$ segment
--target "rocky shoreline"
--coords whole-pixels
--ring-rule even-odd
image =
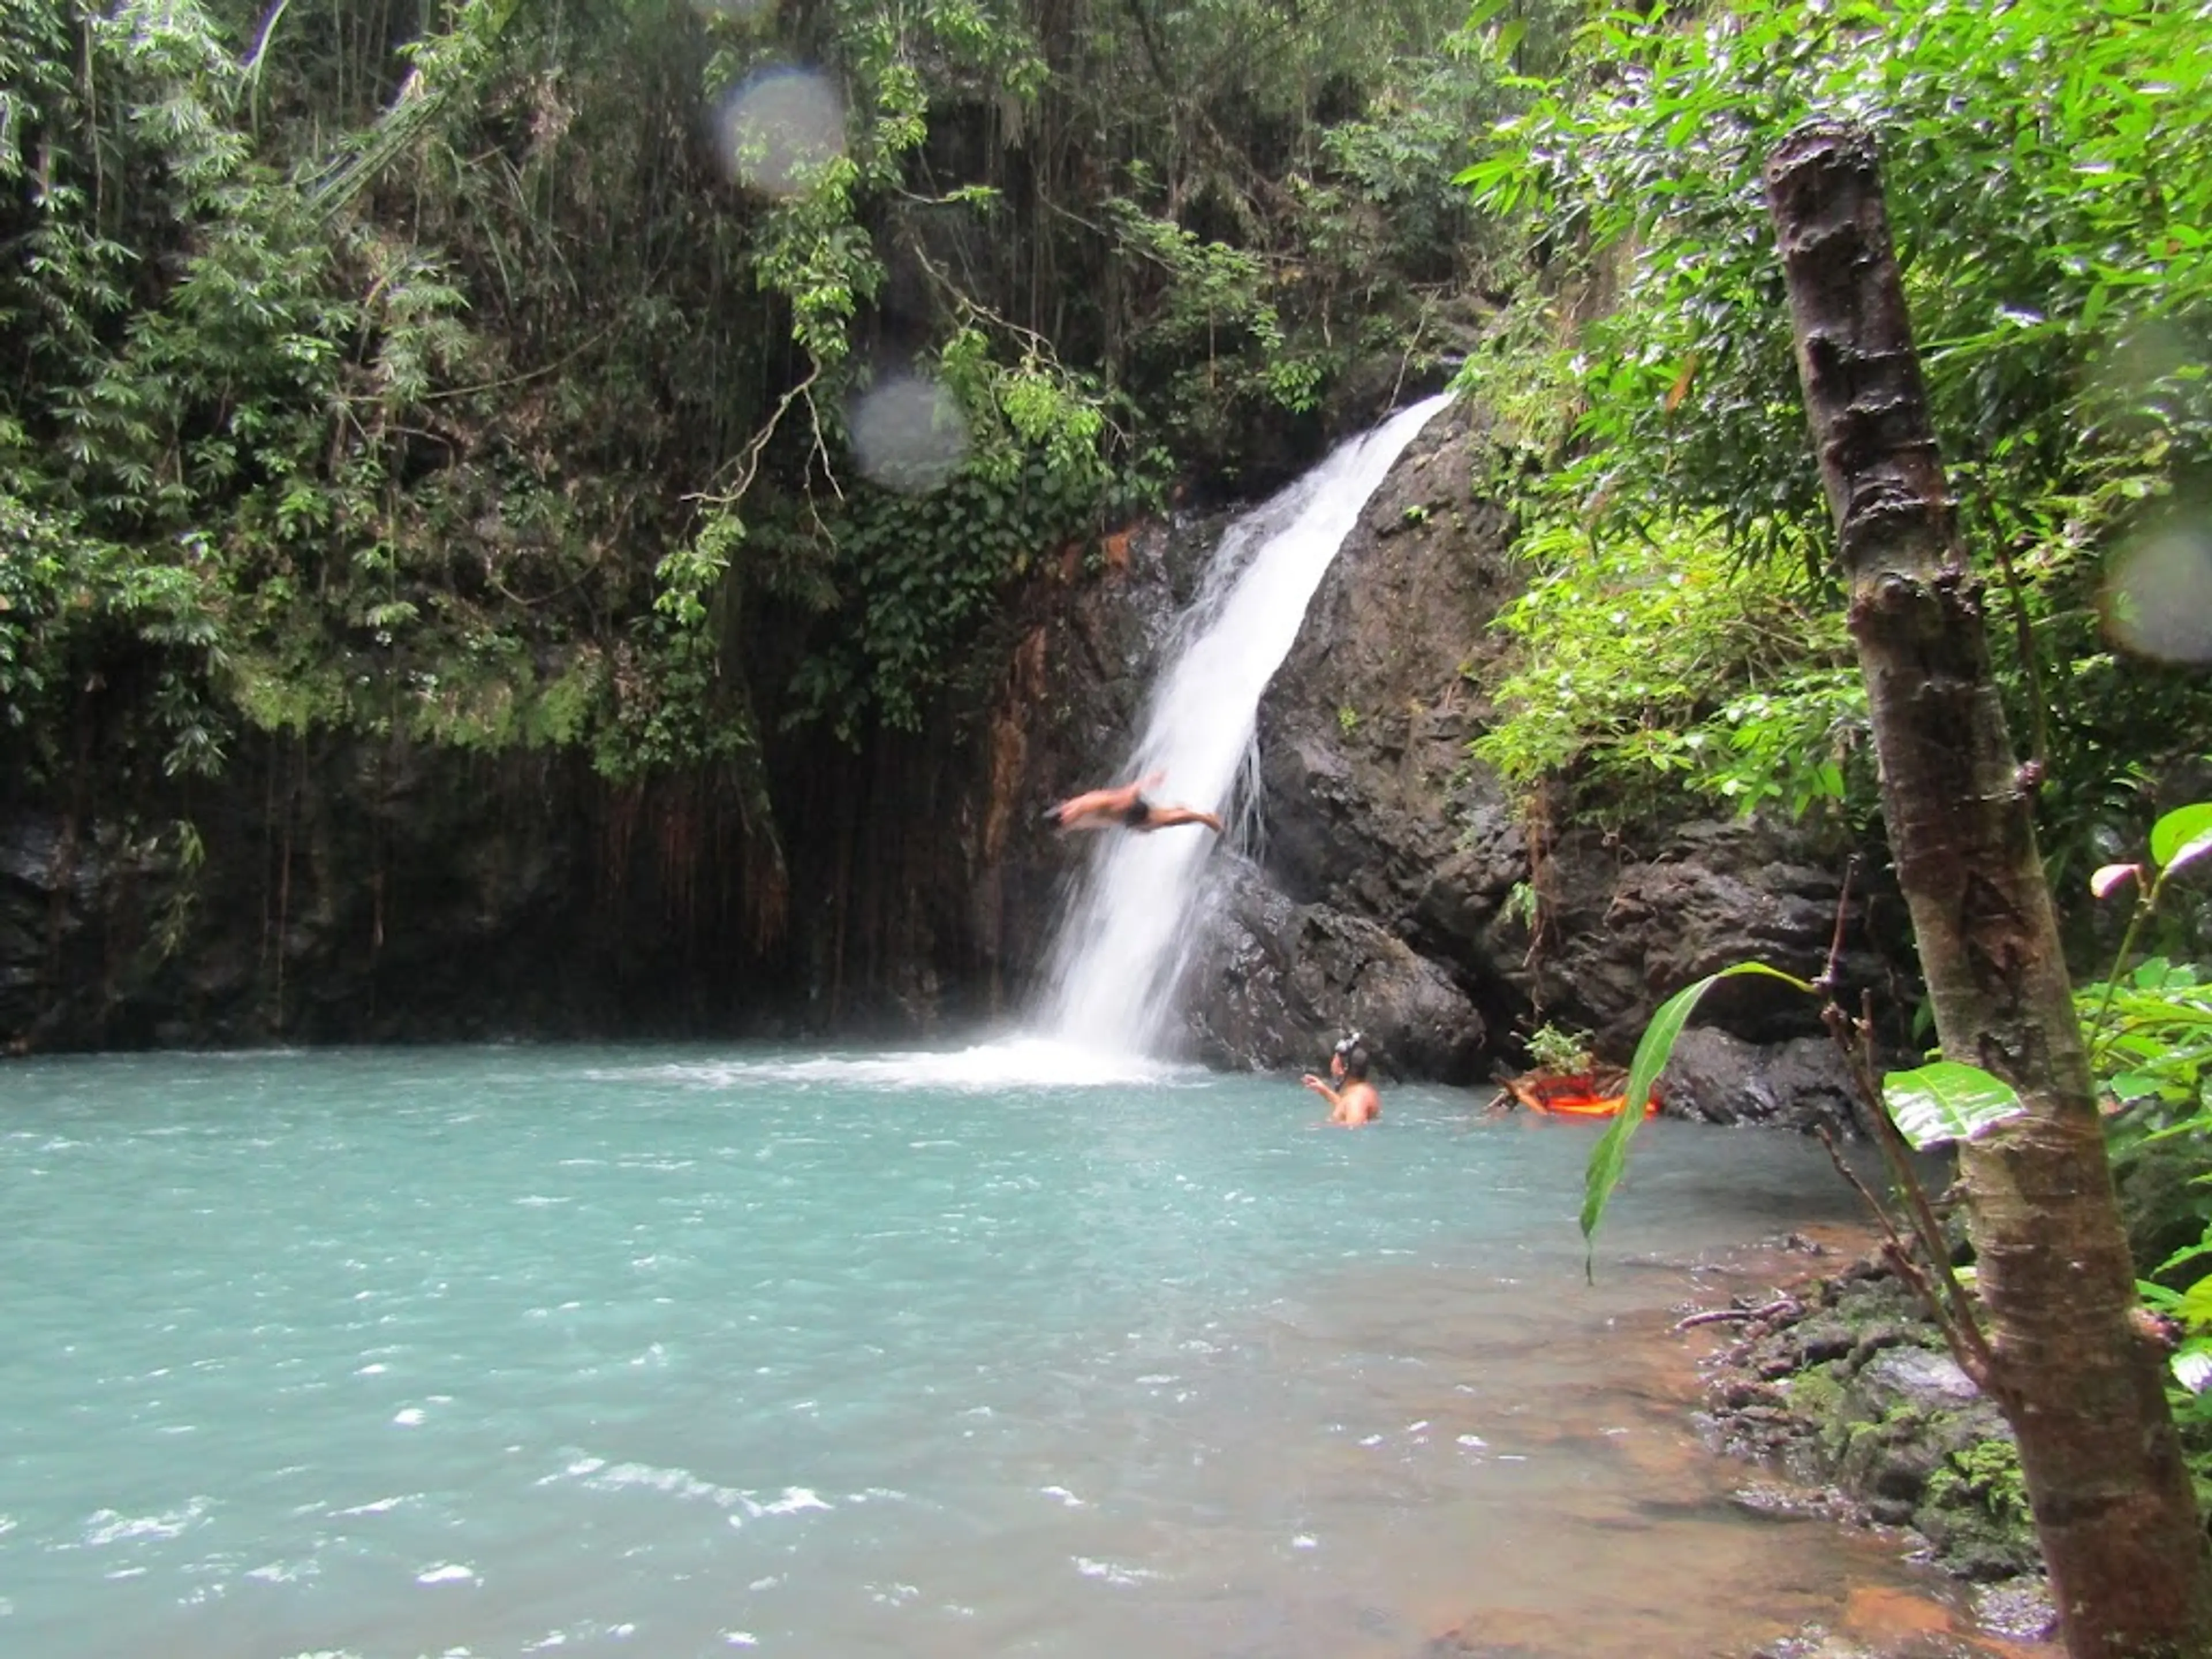
[[[1678,1426],[1676,1435],[1605,1428],[1641,1473],[1602,1521],[1622,1535],[1589,1599],[1554,1607],[1540,1593],[1485,1601],[1413,1651],[1423,1659],[2062,1659],[2031,1528],[2002,1502],[2011,1440],[1992,1412],[1941,1390],[1892,1389],[1943,1376],[1933,1332],[1879,1264],[1872,1228],[1847,1219],[1814,1224],[1688,1260],[1653,1257],[1644,1267],[1671,1282],[1638,1311],[1607,1314],[1588,1335],[1550,1340],[1549,1363],[1595,1369],[1589,1389],[1605,1403],[1594,1420],[1618,1425],[1638,1421],[1633,1402]],[[1584,1429],[1562,1400],[1553,1425],[1568,1437]]]
[[[1967,1584],[1974,1624],[1996,1648],[1915,1632],[1901,1644],[1870,1646],[1813,1629],[1760,1650],[1755,1659],[1911,1659],[1939,1655],[2014,1651],[2052,1638],[2056,1629],[2012,1433],[1999,1413],[1960,1369],[1911,1290],[1874,1253],[1793,1236],[1784,1243],[1806,1271],[1683,1319],[1677,1329],[1714,1334],[1700,1362],[1706,1389],[1699,1427],[1716,1451],[1750,1462],[1776,1478],[1747,1481],[1738,1494],[1746,1507],[1820,1516],[1896,1534],[1908,1556]]]

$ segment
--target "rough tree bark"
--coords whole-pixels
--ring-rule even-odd
[[[2162,1389],[2160,1354],[2138,1329],[2132,1269],[2113,1192],[2089,1069],[2031,823],[2032,778],[2015,764],[1990,670],[1980,584],[1962,555],[1912,343],[1871,138],[1855,127],[1820,122],[1795,133],[1769,160],[1765,182],[1786,276],[1808,416],[1850,586],[1850,623],[1869,694],[1888,837],[1907,901],[1944,1054],[2001,1077],[2021,1094],[2027,1113],[1960,1153],[1993,1364],[1990,1389],[2013,1425],[2069,1653],[2077,1659],[2132,1659],[2212,1652],[2212,1578],[2193,1495]]]

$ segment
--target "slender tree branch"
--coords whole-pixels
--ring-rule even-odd
[[[1913,1258],[1910,1246],[1884,1205],[1844,1158],[1832,1134],[1823,1127],[1818,1135],[1838,1173],[1859,1194],[1886,1233],[1881,1255],[1922,1302],[1959,1364],[1978,1387],[1987,1388],[1978,1327],[1968,1326],[1973,1336],[1967,1337],[1928,1277]]]
[[[1672,1328],[1677,1333],[1714,1323],[1729,1322],[1749,1322],[1790,1315],[1802,1311],[1802,1305],[1796,1299],[1784,1296],[1755,1308],[1735,1307],[1703,1312],[1687,1316],[1677,1322]]]
[[[1853,853],[1846,860],[1836,905],[1831,941],[1821,974],[1813,981],[1815,991],[1826,998],[1832,999],[1839,979],[1839,971],[1848,915],[1851,882],[1858,864],[1858,855]]]
[[[1867,1103],[1873,1134],[1935,1282],[1933,1286],[1919,1270],[1900,1266],[1900,1273],[1922,1293],[1961,1368],[1986,1393],[2001,1399],[2002,1373],[1971,1300],[1951,1266],[1948,1240],[1911,1164],[1911,1151],[1888,1115],[1869,1053],[1872,1016],[1868,1009],[1853,1023],[1831,997],[1823,1009],[1823,1018],[1863,1099]],[[1901,1260],[1908,1255],[1894,1229],[1890,1227],[1892,1259]]]
[[[2050,752],[2049,714],[2033,627],[2023,588],[2014,562],[2011,550],[2002,536],[1992,537],[1999,565],[2012,605],[2017,650],[2027,684],[2031,719],[2031,764],[2035,769],[2033,778],[2039,781],[2048,763]]]
[[[747,494],[757,475],[763,455],[793,404],[803,398],[807,404],[811,424],[813,454],[819,456],[832,489],[842,500],[842,493],[829,465],[826,444],[811,390],[823,372],[819,362],[813,363],[805,377],[785,392],[769,417],[733,461],[719,470],[717,482],[735,466],[738,478],[731,487],[695,493],[685,499],[725,509],[733,507]]]

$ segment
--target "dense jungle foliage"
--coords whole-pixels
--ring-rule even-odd
[[[760,5],[644,0],[0,0],[0,702],[16,782],[46,787],[93,763],[177,778],[220,774],[244,733],[350,733],[483,751],[554,746],[585,753],[611,786],[688,773],[736,797],[764,871],[780,866],[763,740],[798,728],[846,741],[916,726],[976,629],[1030,561],[1090,544],[1181,477],[1263,478],[1294,467],[1322,434],[1324,404],[1357,368],[1396,380],[1431,360],[1481,238],[1452,173],[1462,134],[1502,111],[1495,71],[1451,48],[1455,6],[1436,0],[1291,15],[1255,1],[1182,11],[1064,3]]]
[[[1687,789],[1863,825],[1875,810],[1865,698],[1842,625],[1831,524],[1811,453],[1761,168],[1784,136],[1812,116],[1852,118],[1876,136],[1915,335],[1969,553],[1990,579],[1989,630],[2054,893],[2081,921],[2127,871],[2145,894],[2125,930],[2081,928],[2081,1012],[2148,1296],[2178,1321],[2171,1389],[2201,1493],[2212,1490],[2212,1279],[2205,1278],[2212,1132],[2203,1088],[2209,1022],[2200,971],[2142,948],[2202,949],[2209,929],[2198,860],[2212,841],[2212,807],[2169,807],[2203,786],[2212,662],[2212,14],[2199,5],[1802,5],[1743,1],[1674,17],[1620,14],[1592,21],[1556,74],[1516,82],[1528,105],[1487,136],[1462,178],[1489,211],[1522,228],[1528,276],[1468,376],[1508,417],[1534,581],[1503,620],[1524,648],[1498,721],[1474,747],[1534,796],[1628,824],[1662,812]]]
[[[1520,507],[1533,586],[1503,622],[1526,648],[1477,751],[1532,794],[1565,783],[1571,810],[1631,821],[1695,793],[1865,823],[1873,811],[1863,703],[1834,602],[1758,172],[1774,141],[1813,111],[1855,114],[1879,132],[1943,443],[1977,555],[2000,576],[1996,622],[2014,726],[2042,766],[2045,844],[2062,892],[2146,823],[2158,788],[2206,748],[2205,533],[2212,514],[2212,109],[2202,5],[1764,1],[1620,14],[1559,0],[1295,10],[1236,0],[1193,6],[750,4],[737,0],[0,0],[0,346],[15,368],[0,396],[0,697],[10,767],[35,787],[88,763],[179,777],[218,774],[243,732],[351,732],[465,749],[571,748],[613,784],[690,773],[736,796],[766,871],[780,864],[763,738],[915,731],[1021,573],[1190,482],[1270,482],[1448,353],[1504,422],[1494,483]]]
[[[2203,7],[2106,0],[2091,6],[1739,3],[1661,18],[1620,13],[1589,23],[1557,76],[1514,82],[1528,106],[1484,138],[1463,178],[1487,210],[1517,226],[1533,275],[1468,378],[1514,416],[1537,581],[1505,621],[1529,646],[1504,720],[1478,750],[1523,783],[1571,772],[1583,809],[1632,817],[1682,784],[1741,801],[1869,819],[1874,805],[1863,707],[1826,565],[1832,535],[1805,429],[1760,167],[1781,137],[1814,113],[1855,117],[1875,131],[1945,462],[1975,560],[1995,576],[1992,624],[2014,730],[2045,769],[2039,811],[2056,883],[2068,895],[2148,825],[2157,792],[2204,755],[2212,700],[2212,34]]]
[[[736,792],[772,868],[776,813],[759,763],[764,732],[915,730],[1015,578],[1044,556],[1088,544],[1180,481],[1267,483],[1448,351],[1506,424],[1496,481],[1522,507],[1533,589],[1504,621],[1528,649],[1479,753],[1526,787],[1571,779],[1574,809],[1632,819],[1688,792],[1868,820],[1863,709],[1823,565],[1825,518],[1802,430],[1758,168],[1772,142],[1811,111],[1856,113],[1880,131],[1943,440],[1977,550],[2002,576],[1999,637],[2015,725],[2042,761],[2047,847],[2063,888],[2147,821],[2151,791],[2204,744],[2208,641],[2168,623],[2201,598],[2212,415],[2207,27],[2201,6],[1765,3],[1616,15],[1559,0],[1290,11],[1246,0],[1194,7],[755,5],[725,0],[4,1],[0,17],[0,176],[7,180],[0,343],[16,369],[0,401],[0,689],[14,763],[49,782],[98,750],[173,776],[217,773],[242,732],[352,731],[466,748],[574,747],[613,782],[688,770]],[[919,472],[868,457],[868,422],[933,434]]]

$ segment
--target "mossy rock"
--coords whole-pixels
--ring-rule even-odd
[[[1960,1421],[1951,1425],[1960,1443],[1945,1454],[1930,1475],[1912,1524],[1929,1540],[1938,1563],[1960,1577],[1984,1582],[2034,1571],[2041,1563],[2016,1448],[2011,1438],[1979,1435],[1979,1425]]]
[[[1801,1291],[1803,1316],[1747,1340],[1729,1358],[1733,1376],[1760,1378],[1758,1433],[1735,1436],[1812,1483],[1832,1483],[1877,1523],[1911,1528],[1927,1538],[1934,1563],[1958,1577],[1984,1582],[2037,1571],[2040,1557],[2009,1427],[1943,1347],[1909,1291],[1892,1279],[1858,1271]],[[1723,1409],[1720,1425],[1724,1439],[1732,1431]]]

